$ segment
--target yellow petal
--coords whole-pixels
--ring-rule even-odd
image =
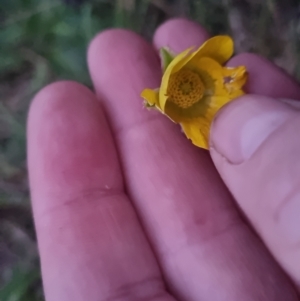
[[[201,72],[204,72],[204,76],[206,74],[212,79],[209,83],[209,81],[206,82],[207,93],[213,93],[213,95],[223,95],[228,94],[224,86],[224,83],[223,68],[218,62],[212,59],[207,57],[203,57],[196,61],[190,61],[186,66],[192,69],[199,70],[201,77]],[[203,80],[206,80],[205,79],[203,76]]]
[[[146,100],[148,104],[152,106],[157,104],[158,102],[158,91],[150,89],[144,89],[141,94],[141,97]]]
[[[208,119],[208,124],[210,123],[214,115],[219,108],[228,102],[233,98],[228,92],[225,88],[224,84],[223,75],[223,67],[218,63],[212,59],[208,58],[202,58],[198,61],[196,66],[188,63],[185,68],[189,68],[195,72],[198,73],[202,80],[205,87],[204,96],[200,98],[198,102],[187,108],[182,108],[177,105],[172,101],[168,99],[165,104],[164,110],[164,114],[168,115],[168,117],[177,123],[186,122],[193,119],[203,117]]]
[[[176,72],[189,63],[189,65],[197,64],[199,60],[203,57],[208,57],[214,60],[220,64],[224,63],[232,56],[233,52],[233,40],[228,36],[217,36],[208,40],[199,48],[194,52],[190,54],[192,47],[182,52],[174,58],[172,62],[168,66],[163,76],[159,96],[160,106],[163,111],[164,109],[167,98],[167,91],[169,79],[171,74]]]
[[[195,52],[193,57],[192,60],[195,61],[199,60],[202,57],[209,57],[221,64],[224,64],[233,55],[234,49],[234,44],[232,39],[228,36],[216,36],[208,40]]]
[[[214,117],[220,108],[235,98],[244,94],[242,88],[247,79],[247,73],[245,67],[228,68],[221,66],[233,55],[233,42],[231,38],[227,36],[217,36],[204,43],[200,48],[191,53],[192,48],[186,50],[173,58],[164,48],[162,51],[163,63],[165,70],[159,90],[145,89],[141,95],[147,102],[148,106],[155,107],[175,122],[181,124],[183,130],[186,135],[196,146],[208,149],[210,128]],[[181,73],[175,73],[181,70],[185,76],[188,69],[199,75],[203,85],[203,89],[198,89],[196,84],[191,84],[184,76],[185,82],[175,81]]]
[[[202,148],[208,149],[209,141],[210,128],[213,120],[217,112],[226,104],[232,100],[225,96],[212,96],[209,104],[207,108],[203,113],[205,114],[197,118],[193,118],[189,120],[183,120],[180,123],[185,134],[192,142],[195,145]]]
[[[217,112],[225,105],[232,100],[234,99],[232,97],[231,99],[228,95],[218,96],[215,95],[211,97],[208,111],[209,111],[206,116],[206,118],[210,119],[210,123],[211,122]]]
[[[230,94],[230,100],[232,100],[242,96],[246,94],[245,93],[242,89],[238,89],[240,90],[232,91]]]
[[[242,87],[244,86],[247,80],[247,71],[245,67],[243,66],[238,66],[240,67],[231,68],[227,67],[223,68],[223,75],[225,79],[225,87],[232,97],[238,97],[234,95],[237,95],[244,94],[241,91]]]
[[[208,149],[208,139],[209,131],[206,130],[208,129],[202,129],[202,122],[199,120],[195,120],[192,122],[185,122],[181,123],[182,129],[184,132],[187,138],[191,140],[193,144],[199,147],[206,149]]]
[[[159,101],[159,89],[151,90],[153,89],[144,89],[141,94],[141,96],[146,102],[146,106],[151,107],[155,107],[160,110]]]
[[[167,91],[168,87],[169,79],[172,73],[174,73],[181,69],[189,60],[191,56],[192,55],[188,55],[190,52],[192,48],[190,48],[186,50],[177,55],[168,66],[164,74],[163,75],[160,89],[159,94],[159,101],[160,107],[163,111],[164,109],[167,98]]]

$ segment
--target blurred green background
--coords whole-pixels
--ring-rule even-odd
[[[212,34],[228,33],[235,38],[237,52],[250,51],[264,55],[299,79],[300,75],[299,57],[300,53],[300,22],[298,17],[300,13],[300,0],[165,0],[41,0],[1,0],[0,7],[0,301],[33,301],[44,300],[40,277],[38,255],[30,206],[26,165],[26,119],[29,103],[35,93],[42,87],[57,79],[73,79],[92,87],[86,64],[86,51],[88,43],[97,32],[109,27],[125,27],[140,33],[147,39],[151,39],[154,29],[166,19],[176,16],[186,16],[206,26]]]

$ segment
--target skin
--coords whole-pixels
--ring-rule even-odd
[[[203,28],[193,22],[174,18],[158,28],[151,45],[132,32],[116,29],[103,32],[94,38],[88,50],[88,64],[95,89],[94,93],[78,83],[65,81],[52,84],[38,93],[32,102],[28,123],[28,160],[33,209],[38,238],[46,301],[152,300],[159,301],[183,300],[194,301],[253,301],[299,301],[300,275],[300,191],[298,183],[300,168],[298,157],[300,142],[296,128],[300,126],[299,112],[280,102],[276,98],[300,99],[300,87],[292,78],[266,60],[253,54],[240,54],[229,62],[229,66],[246,65],[249,72],[249,80],[246,88],[248,95],[231,103],[218,114],[212,128],[210,152],[194,147],[181,133],[177,126],[159,113],[145,110],[139,94],[145,87],[154,88],[159,86],[161,74],[157,49],[165,45],[177,52],[203,43],[209,36]]]

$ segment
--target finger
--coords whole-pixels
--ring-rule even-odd
[[[112,30],[101,34],[91,44],[88,58],[90,71],[97,93],[101,95],[117,139],[128,191],[132,197],[162,266],[165,278],[171,290],[182,300],[283,300],[295,300],[295,295],[289,283],[259,241],[243,223],[233,205],[232,200],[217,174],[207,152],[196,149],[181,135],[176,125],[160,115],[143,109],[139,94],[145,87],[154,88],[159,86],[161,76],[159,64],[156,54],[148,44],[135,34],[122,30]],[[204,39],[196,33],[195,44]]]
[[[163,47],[168,47],[176,53],[183,51],[188,48],[193,46],[198,47],[209,38],[209,33],[205,29],[194,22],[186,19],[171,19],[158,28],[155,33],[153,40],[153,44],[157,50]]]
[[[300,289],[300,189],[299,185],[300,171],[299,153],[300,149],[299,131],[300,125],[300,113],[274,99],[250,95],[227,106],[217,117],[214,124],[211,136],[212,147],[211,152],[215,164],[223,179],[235,197],[238,203],[250,220],[252,224],[283,268],[292,278]]]
[[[249,53],[243,53],[233,58],[228,62],[228,66],[234,67],[242,65],[246,66],[249,75],[245,90],[248,93],[263,95],[278,98],[283,98],[300,99],[300,87],[298,82],[281,69],[270,62],[266,59],[258,55]]]
[[[35,98],[30,110],[28,128],[28,149],[30,184],[41,259],[42,271],[47,301],[120,300],[135,300],[148,299],[170,300],[165,293],[164,287],[157,264],[142,231],[136,215],[128,199],[124,194],[122,178],[114,144],[103,112],[95,97],[87,88],[72,82],[59,82],[51,85],[41,91]]]

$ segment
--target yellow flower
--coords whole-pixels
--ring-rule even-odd
[[[244,66],[233,68],[223,67],[224,63],[232,56],[234,47],[232,39],[228,36],[217,36],[208,40],[196,51],[192,52],[192,47],[175,56],[167,49],[163,48],[161,52],[163,67],[163,75],[160,88],[154,90],[150,89],[146,89],[140,94],[146,100],[146,106],[155,108],[167,116],[175,122],[180,124],[186,136],[196,145],[203,148],[208,148],[209,133],[212,120],[219,109],[231,100],[244,94],[242,88],[247,79],[247,72]]]

